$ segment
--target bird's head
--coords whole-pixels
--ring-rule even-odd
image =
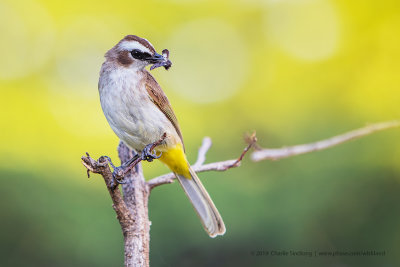
[[[109,60],[115,61],[124,67],[131,68],[142,69],[147,66],[151,64],[164,64],[168,60],[162,55],[158,54],[151,43],[145,39],[134,35],[127,35],[116,45],[106,53],[106,59]]]

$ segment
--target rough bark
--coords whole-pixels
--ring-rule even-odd
[[[149,252],[150,222],[148,216],[148,209],[149,187],[145,181],[142,170],[141,163],[135,164],[137,165],[124,175],[124,184],[122,184],[122,195],[118,185],[114,182],[107,157],[100,157],[96,162],[87,153],[87,157],[82,157],[82,161],[85,167],[91,172],[98,173],[102,175],[106,184],[113,203],[113,208],[117,214],[117,218],[121,227],[124,239],[124,262],[126,267],[139,266],[149,266]],[[118,148],[118,152],[122,163],[128,161],[135,153],[121,142]]]
[[[134,168],[125,175],[124,179],[126,183],[122,184],[123,198],[126,205],[135,220],[129,226],[127,229],[123,229],[124,236],[125,266],[149,266],[150,222],[148,216],[148,209],[149,189],[144,178],[141,163],[137,163]],[[119,156],[121,160],[121,164],[129,160],[133,155],[132,151],[125,145],[121,142],[118,148]]]

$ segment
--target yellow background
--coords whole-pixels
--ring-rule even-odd
[[[235,158],[244,146],[242,135],[256,129],[260,145],[267,147],[298,144],[325,138],[375,122],[400,118],[400,1],[266,0],[211,1],[206,0],[90,1],[0,0],[0,138],[0,266],[122,266],[122,236],[102,180],[94,174],[89,181],[79,159],[87,151],[94,157],[107,154],[117,161],[116,148],[118,141],[105,120],[98,99],[97,80],[104,53],[127,34],[135,34],[149,40],[159,52],[168,47],[173,66],[168,72],[160,68],[152,72],[164,89],[174,108],[181,126],[189,159],[194,162],[202,138],[210,135],[214,144],[207,157],[208,162]],[[400,155],[399,130],[390,130],[325,151],[279,161],[254,163],[246,159],[241,168],[221,173],[205,173],[200,175],[225,220],[228,234],[215,240],[207,237],[178,184],[168,185],[155,189],[150,199],[151,241],[151,261],[154,266],[266,266],[287,266],[290,262],[300,266],[356,266],[398,264],[400,243],[399,225]],[[290,257],[252,256],[251,251],[288,250],[358,250],[362,249],[387,250],[385,257]],[[157,162],[144,164],[146,178],[150,178],[169,171]]]

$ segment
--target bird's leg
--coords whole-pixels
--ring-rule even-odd
[[[126,174],[127,173],[135,166],[140,162],[140,155],[136,153],[131,159],[121,165],[121,166],[114,168],[113,175],[114,180],[119,184],[125,184],[124,178]]]
[[[146,145],[141,154],[141,155],[137,154],[137,153],[129,160],[121,165],[122,166],[117,167],[113,164],[110,157],[106,156],[104,156],[108,161],[113,169],[113,173],[112,174],[113,178],[116,183],[114,186],[116,186],[119,184],[125,184],[124,178],[126,174],[141,161],[144,160],[151,162],[155,159],[157,159],[161,157],[161,152],[158,156],[156,152],[152,152],[154,148],[162,143],[162,142],[166,137],[166,133],[164,133],[161,138],[157,141],[153,143]]]
[[[113,169],[113,173],[112,174],[113,178],[116,183],[115,187],[119,184],[124,184],[126,183],[123,179],[127,172],[129,172],[141,159],[140,155],[136,153],[131,159],[121,165],[122,166],[117,167],[113,164],[111,158],[107,156],[103,157],[106,158]]]

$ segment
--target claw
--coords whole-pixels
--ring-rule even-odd
[[[117,173],[114,171],[112,175],[114,180],[117,184],[126,184],[127,182],[126,180],[125,182],[124,176],[119,176],[122,174],[118,173]]]
[[[158,156],[156,152],[151,152],[151,150],[153,146],[153,144],[149,144],[147,145],[146,145],[142,152],[141,157],[142,160],[147,160],[145,161],[151,162],[155,159],[157,159],[161,157],[162,153],[161,152]]]
[[[127,183],[123,181],[124,175],[124,168],[121,166],[119,167],[114,168],[114,170],[112,174],[114,180],[119,184]]]

